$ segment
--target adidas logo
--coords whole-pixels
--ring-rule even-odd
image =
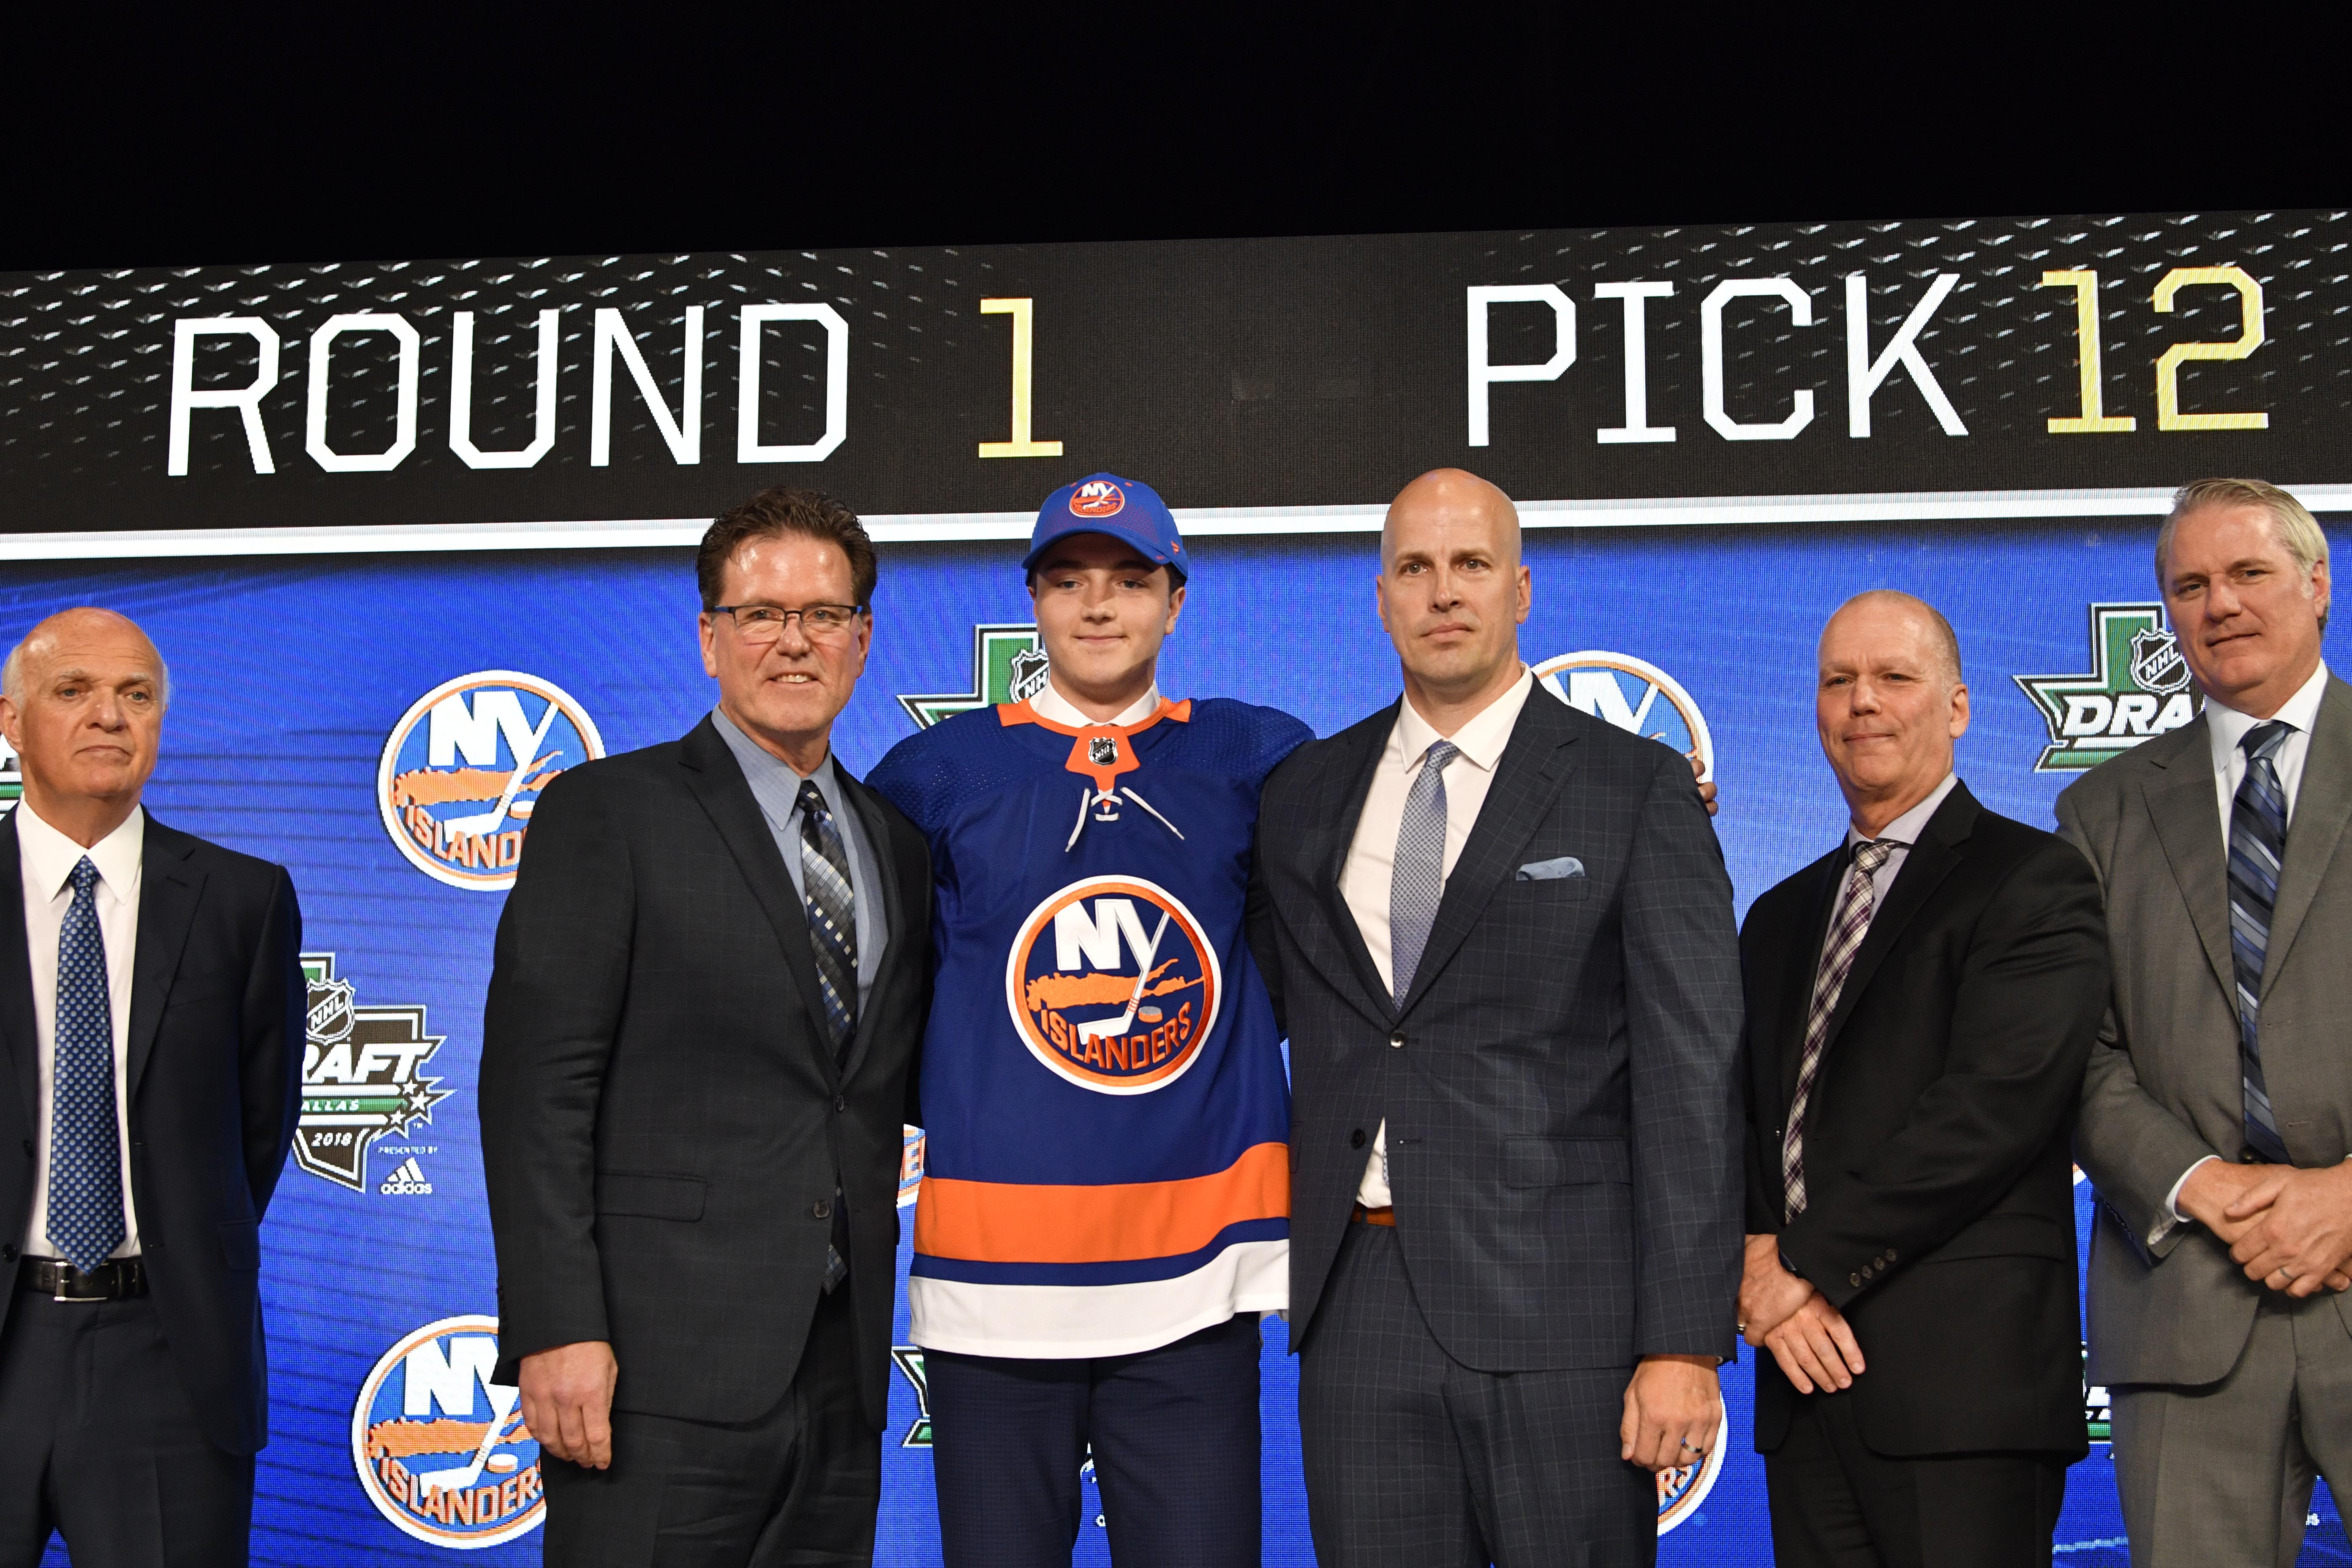
[[[434,1193],[434,1187],[425,1176],[415,1157],[411,1156],[393,1171],[379,1186],[379,1193],[387,1195],[426,1195]]]

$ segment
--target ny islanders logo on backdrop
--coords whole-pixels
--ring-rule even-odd
[[[2077,675],[2022,675],[2012,678],[2040,709],[2050,740],[2036,764],[2037,773],[2084,772],[2147,739],[2189,723],[2200,707],[2189,670],[2160,604],[2094,604],[2089,606],[2091,671]]]
[[[583,706],[561,689],[534,676],[494,669],[446,680],[416,700],[392,731],[382,756],[376,787],[384,828],[413,866],[451,887],[497,891],[511,887],[531,812],[541,791],[565,770],[604,754],[602,738]]]
[[[1033,624],[996,624],[974,626],[971,686],[962,692],[900,695],[898,700],[919,728],[928,728],[951,716],[980,708],[1024,701],[1044,688],[1046,680],[1047,660]]]
[[[351,1431],[352,1458],[363,1490],[384,1518],[407,1534],[430,1544],[460,1549],[486,1548],[510,1541],[539,1526],[544,1516],[539,1444],[520,1420],[518,1388],[490,1381],[498,1355],[496,1318],[457,1315],[428,1323],[401,1339],[383,1354],[362,1384],[354,1407]]]
[[[432,1107],[453,1092],[437,1087],[442,1080],[421,1072],[444,1040],[426,1032],[425,1006],[417,1005],[357,1005],[353,983],[337,976],[333,952],[307,952],[299,955],[308,992],[301,1107],[291,1149],[296,1162],[303,1170],[355,1191],[365,1191],[365,1163],[368,1147],[389,1133],[407,1134],[420,1122],[430,1123]],[[415,1191],[425,1178],[419,1169],[378,1189],[388,1194]]]
[[[1672,1468],[1656,1473],[1658,1534],[1663,1535],[1693,1518],[1721,1475],[1730,1426],[1727,1409],[1718,1394],[1719,1423],[1716,1441],[1697,1464]]]
[[[1158,1089],[1180,1077],[1196,1061],[1222,1003],[1222,976],[1215,952],[1190,910],[1169,891],[1139,878],[1097,877],[1071,884],[1042,901],[1024,921],[1012,947],[1006,972],[1007,1001],[1016,1027],[1036,1059],[1070,1082],[1104,1094],[1138,1094]]]
[[[1632,732],[1662,742],[1700,763],[1700,778],[1713,779],[1715,761],[1712,741],[1705,718],[1691,695],[1664,670],[1644,661],[1614,652],[1589,650],[1550,658],[1532,667],[1538,684],[1569,705]]]

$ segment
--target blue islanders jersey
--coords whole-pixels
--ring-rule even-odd
[[[928,1349],[1007,1357],[1079,1358],[1149,1351],[1243,1312],[1287,1305],[1288,1088],[1272,1006],[1245,941],[1244,907],[1260,786],[1267,772],[1312,732],[1290,715],[1230,700],[1163,704],[1139,723],[1073,727],[1042,718],[1025,702],[962,713],[898,743],[868,778],[926,834],[937,879],[934,993],[919,1080],[927,1138],[909,1285],[913,1340]]]

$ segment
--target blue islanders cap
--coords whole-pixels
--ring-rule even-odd
[[[1056,490],[1041,506],[1023,570],[1033,571],[1053,543],[1076,533],[1101,533],[1132,544],[1148,562],[1171,568],[1180,583],[1189,577],[1189,562],[1173,516],[1159,494],[1146,485],[1103,471]]]

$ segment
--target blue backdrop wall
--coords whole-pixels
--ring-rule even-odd
[[[264,1232],[275,1437],[261,1460],[255,1557],[264,1563],[436,1564],[461,1546],[496,1563],[537,1562],[536,1453],[485,1381],[494,1300],[474,1089],[491,937],[503,896],[428,877],[398,848],[383,811],[383,761],[404,714],[436,687],[517,691],[523,721],[537,726],[548,700],[499,671],[559,689],[614,752],[678,736],[713,700],[695,651],[691,560],[671,550],[15,566],[0,587],[0,633],[12,638],[43,613],[79,602],[114,606],[145,624],[172,665],[174,690],[150,808],[173,825],[289,865],[301,894],[314,977],[310,1080],[302,1162],[289,1166]],[[2021,678],[2080,677],[2075,690],[2168,699],[2168,666],[2100,669],[2099,609],[2148,604],[2150,521],[2021,521],[1990,524],[1535,531],[1528,536],[1536,604],[1520,645],[1530,663],[1586,654],[1559,688],[1622,718],[1686,745],[1704,729],[1723,795],[1718,827],[1741,905],[1835,841],[1843,814],[1812,734],[1811,658],[1820,623],[1850,593],[1884,585],[1916,592],[1947,612],[1961,637],[1975,707],[1959,772],[1991,808],[2044,826],[2068,773],[2036,771],[2058,736]],[[1394,660],[1370,611],[1371,537],[1360,533],[1267,540],[1201,538],[1191,602],[1161,671],[1171,696],[1232,694],[1285,706],[1327,734],[1392,700]],[[871,664],[836,735],[840,755],[862,772],[916,722],[902,697],[988,693],[974,655],[1017,645],[1027,608],[1013,545],[886,546]],[[1669,1564],[1770,1560],[1759,1464],[1748,1449],[1749,1369],[1728,1369],[1729,1439],[1720,1473],[1680,1479],[1660,1557]],[[894,1377],[879,1562],[916,1566],[938,1562],[918,1356],[907,1351]],[[1265,1359],[1266,1560],[1310,1563],[1283,1325],[1268,1321]],[[2070,1563],[2126,1561],[2103,1443],[2074,1470],[2058,1540]],[[2344,1530],[2323,1494],[2305,1562],[2345,1560]],[[1088,1524],[1077,1560],[1107,1562],[1103,1531]],[[437,1500],[406,1477],[443,1474]],[[489,764],[521,765],[503,736]]]

